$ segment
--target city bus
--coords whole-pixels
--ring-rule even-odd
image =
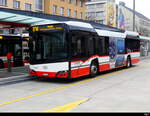
[[[7,34],[0,34],[0,68],[6,68],[8,67],[7,58],[7,53],[12,53],[11,63],[12,67],[24,66],[22,65],[24,65],[23,61],[22,52],[23,54],[22,49],[22,42],[23,40],[21,36],[14,35],[10,34],[9,35]]]
[[[138,63],[140,60],[140,53],[139,48],[140,48],[138,36],[132,33],[123,31],[118,29],[105,26],[101,25],[94,25],[90,23],[81,22],[73,21],[69,21],[65,22],[53,24],[38,25],[30,27],[29,32],[30,38],[31,36],[32,41],[29,46],[30,48],[30,76],[40,77],[61,78],[77,78],[83,76],[89,75],[92,77],[96,76],[100,72],[106,71],[125,66],[130,67],[134,64]]]

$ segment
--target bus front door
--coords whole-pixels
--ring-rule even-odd
[[[14,62],[14,67],[21,66],[23,66],[23,62],[22,53],[22,42],[20,41],[15,43],[14,44],[14,55],[13,53],[14,60],[13,58]]]

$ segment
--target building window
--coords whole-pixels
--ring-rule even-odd
[[[36,10],[41,11],[43,10],[43,4],[42,0],[36,0],[35,2],[35,6]]]
[[[57,5],[53,5],[53,14],[57,14]]]
[[[0,6],[6,6],[7,4],[7,0],[0,0]]]
[[[74,13],[74,17],[77,18],[77,10],[75,10]]]
[[[60,9],[60,13],[63,17],[64,13],[64,7],[61,7]]]
[[[81,11],[80,13],[80,17],[82,20],[83,16],[83,13]]]
[[[104,20],[96,20],[95,22],[97,23],[104,24]]]
[[[31,11],[32,9],[32,5],[28,3],[25,3],[25,10]]]
[[[101,12],[96,12],[96,17],[104,17],[104,11],[99,11]]]
[[[95,9],[95,5],[91,4],[92,5],[88,5],[87,8],[90,9]]]
[[[83,7],[83,1],[80,0],[79,5],[80,3],[80,7]]]
[[[68,17],[71,17],[71,9],[68,9]]]
[[[95,12],[89,12],[88,15],[89,18],[92,19],[96,17],[96,16]]]
[[[79,5],[78,4],[77,0],[73,0],[75,1],[75,5]]]
[[[96,8],[100,8],[103,9],[104,8],[104,4],[102,3],[98,3],[100,4],[96,4]]]
[[[73,0],[68,0],[68,4],[69,2],[71,5],[72,1]]]
[[[16,9],[20,8],[20,1],[18,1],[14,0],[13,3],[13,8],[18,8]]]

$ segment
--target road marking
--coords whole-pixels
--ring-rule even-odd
[[[85,98],[87,99],[83,99],[79,101],[78,101],[68,104],[61,106],[60,106],[46,110],[42,111],[43,112],[67,112],[71,110],[76,107],[82,103],[83,103],[89,100],[91,98]]]
[[[75,83],[71,84],[56,88],[41,92],[28,96],[19,98],[12,100],[0,103],[0,107],[5,105],[10,104],[21,101],[27,99],[37,96],[46,94],[54,92],[65,89],[66,88],[73,87],[74,86],[83,84],[88,82],[102,78],[113,75],[117,73],[125,72],[125,71],[137,68],[142,68],[140,67],[132,67],[127,69],[126,69],[118,71],[117,71],[103,75],[93,78],[85,80]],[[145,64],[144,65],[144,66],[148,64],[149,63]]]

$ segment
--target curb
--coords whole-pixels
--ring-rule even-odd
[[[29,74],[23,74],[25,75],[12,76],[4,78],[2,78],[0,79],[0,83],[10,81],[14,81],[20,78],[22,79],[30,77],[29,76]]]

